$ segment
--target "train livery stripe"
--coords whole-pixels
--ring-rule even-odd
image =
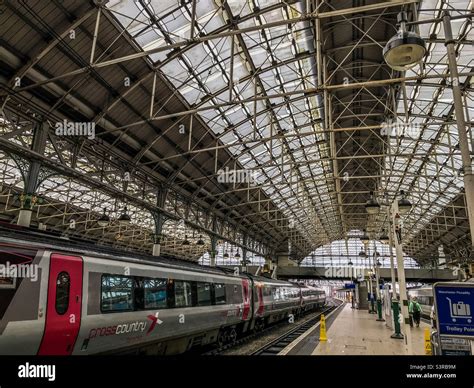
[[[68,256],[60,254],[52,254],[50,260],[49,280],[48,285],[46,314],[44,334],[39,348],[38,355],[71,355],[79,332],[81,320],[82,293],[83,277],[83,258],[75,256]]]
[[[242,318],[243,320],[247,320],[249,315],[250,309],[250,299],[249,284],[249,280],[245,279],[242,279],[243,300],[243,313]]]

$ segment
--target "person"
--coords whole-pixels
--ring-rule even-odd
[[[434,304],[431,308],[431,311],[430,316],[432,324],[432,328],[436,329],[436,314],[435,307]]]
[[[419,327],[420,323],[421,315],[421,310],[422,312],[421,306],[418,302],[416,297],[414,297],[413,300],[413,318],[414,322],[416,325],[416,327]]]
[[[414,305],[413,300],[409,295],[410,300],[409,301],[409,306],[408,310],[409,314],[409,321],[410,327],[413,327],[413,315]]]

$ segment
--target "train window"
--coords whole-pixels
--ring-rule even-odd
[[[281,298],[281,293],[280,288],[276,287],[272,289],[273,293],[273,298],[275,301],[279,301]]]
[[[143,281],[144,297],[144,309],[163,308],[167,308],[167,279],[146,279]]]
[[[217,305],[222,304],[226,304],[226,292],[225,285],[223,284],[214,284],[215,292],[215,304]]]
[[[188,307],[192,306],[192,292],[191,283],[186,281],[175,281],[174,285],[175,289],[175,307]]]
[[[270,286],[264,286],[263,289],[263,293],[264,297],[268,297],[272,295],[271,288]]]
[[[133,310],[133,291],[134,279],[130,277],[118,275],[102,275],[101,302],[101,309],[103,312],[126,311]]]
[[[197,302],[198,306],[208,306],[212,304],[211,291],[211,284],[209,283],[204,283],[198,282],[197,285]]]
[[[68,309],[69,304],[70,284],[70,275],[66,272],[60,272],[57,277],[56,284],[56,301],[55,306],[57,314],[61,315],[65,314]]]

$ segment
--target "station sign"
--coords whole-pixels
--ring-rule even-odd
[[[440,339],[441,355],[450,356],[468,356],[472,355],[472,341],[462,338],[454,338],[443,336],[441,336]]]
[[[439,336],[474,339],[474,321],[473,317],[474,309],[474,283],[458,282],[460,283],[435,283],[433,287],[435,300],[436,318]]]

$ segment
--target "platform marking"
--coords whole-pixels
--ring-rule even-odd
[[[312,327],[308,329],[308,330],[282,350],[282,351],[277,354],[279,356],[287,355],[290,351],[304,339],[310,335],[320,324],[320,321],[317,323]],[[345,303],[343,303],[337,307],[330,313],[326,316],[326,320],[333,314],[338,311],[341,306],[345,306]]]

